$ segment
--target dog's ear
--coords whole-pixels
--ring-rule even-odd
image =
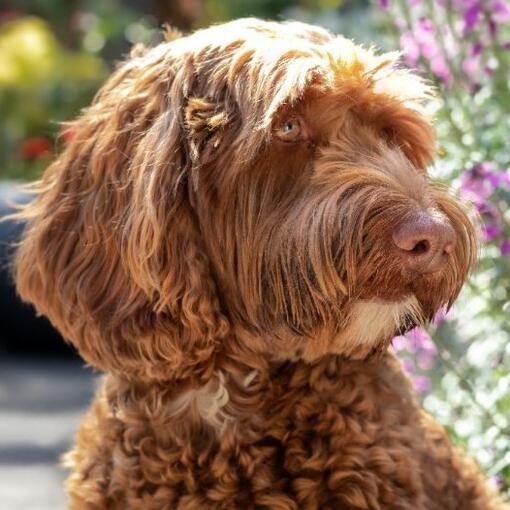
[[[130,63],[116,72],[102,90],[91,107],[73,124],[74,138],[55,162],[47,170],[38,186],[36,199],[19,215],[28,222],[15,261],[17,288],[22,298],[47,317],[93,366],[132,376],[163,379],[207,376],[217,349],[230,330],[228,321],[222,313],[208,259],[190,203],[189,172],[192,158],[186,138],[185,122],[176,76],[171,86],[164,77],[169,65],[162,59],[144,67]]]
[[[185,110],[185,118],[188,135],[189,151],[192,165],[203,164],[211,161],[216,153],[218,148],[223,141],[226,134],[225,128],[227,124],[232,123],[234,115],[227,111],[226,103],[221,104],[211,99],[193,96],[188,101]]]

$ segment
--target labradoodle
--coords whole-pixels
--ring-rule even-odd
[[[486,510],[507,508],[473,462],[451,445],[443,428],[421,409],[390,347],[392,336],[431,319],[438,310],[453,303],[475,259],[475,231],[460,203],[428,178],[426,168],[434,156],[434,134],[423,106],[431,92],[421,78],[398,66],[396,54],[379,55],[316,27],[296,22],[281,23],[244,19],[175,37],[150,50],[139,48],[114,73],[91,104],[71,126],[75,135],[38,183],[36,199],[19,215],[28,223],[14,263],[19,294],[50,319],[89,364],[107,373],[65,461],[72,471],[67,483],[71,509],[148,510],[256,509],[279,510]]]

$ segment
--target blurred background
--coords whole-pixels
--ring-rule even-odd
[[[443,181],[472,203],[481,220],[482,251],[479,266],[454,308],[439,315],[430,330],[417,329],[393,343],[426,408],[446,426],[453,440],[475,456],[497,486],[510,496],[510,89],[510,5],[504,0],[345,0],[0,0],[0,216],[9,210],[9,202],[28,199],[17,191],[14,184],[36,179],[73,134],[59,124],[74,117],[85,106],[116,63],[125,57],[133,43],[156,44],[161,40],[161,26],[166,22],[185,31],[238,17],[251,16],[280,20],[296,19],[320,25],[364,43],[402,51],[404,64],[417,69],[437,86],[438,98],[430,105],[436,118],[441,154],[431,173],[437,180]],[[44,319],[35,317],[32,310],[16,301],[6,264],[22,225],[4,223],[0,225],[0,507],[4,510],[53,510],[66,507],[61,483],[65,473],[57,467],[58,456],[67,448],[99,376],[87,368],[63,342]]]

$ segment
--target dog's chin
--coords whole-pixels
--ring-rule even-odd
[[[401,324],[397,325],[397,326],[392,337],[404,335],[416,327],[423,325],[425,321],[414,316],[409,314],[405,316]]]
[[[414,302],[413,309],[409,312],[404,312],[399,323],[395,325],[393,332],[394,336],[402,335],[414,328],[432,321],[438,312],[454,300],[461,285],[452,285],[442,270],[431,274],[395,279],[398,283],[392,288],[382,285],[372,285],[362,288],[358,294],[364,302],[386,303],[388,305],[403,304],[405,309],[406,303]]]
[[[330,353],[338,354],[348,359],[357,360],[362,360],[378,352],[384,352],[391,343],[396,331],[410,329],[421,320],[420,307],[415,296],[411,295],[400,301],[385,301],[377,299],[363,299],[357,300],[351,304],[347,312],[345,325],[335,334],[331,334],[331,329],[310,340],[302,355],[305,360],[311,361],[322,355]]]
[[[365,360],[384,353],[390,346],[394,337],[405,334],[417,326],[423,325],[431,318],[423,312],[421,300],[411,292],[398,300],[366,299],[358,299],[351,303],[345,311],[345,321],[338,330],[338,324],[327,323],[314,328],[312,333],[302,334],[298,328],[290,328],[288,324],[278,329],[277,342],[272,343],[272,358],[279,360],[296,360],[301,359],[308,362],[314,362],[327,354],[335,354],[349,360]]]

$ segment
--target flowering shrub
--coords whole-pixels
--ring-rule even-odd
[[[387,18],[399,38],[404,61],[437,85],[438,95],[435,105],[441,157],[432,172],[435,177],[446,182],[472,204],[480,219],[481,252],[479,265],[454,309],[439,319],[429,332],[419,329],[394,340],[394,346],[401,356],[404,367],[423,397],[424,405],[442,421],[456,441],[468,448],[502,489],[510,493],[510,153],[507,145],[510,138],[510,6],[502,0],[381,0],[380,5],[388,14]]]
[[[19,17],[0,25],[0,109],[2,113],[0,123],[0,177],[20,178],[35,177],[48,163],[53,153],[59,126],[57,121],[66,120],[71,112],[77,112],[92,96],[106,72],[103,62],[94,56],[83,52],[72,52],[65,49],[58,42],[47,23],[35,17]]]
[[[73,133],[61,129],[60,122],[74,118],[80,110],[88,104],[114,64],[111,59],[120,60],[133,43],[143,42],[149,44],[162,37],[156,21],[152,16],[143,16],[132,9],[122,5],[119,0],[89,0],[85,2],[69,2],[65,0],[26,0],[14,8],[0,4],[0,178],[32,179],[40,175],[62,143],[68,142]]]

